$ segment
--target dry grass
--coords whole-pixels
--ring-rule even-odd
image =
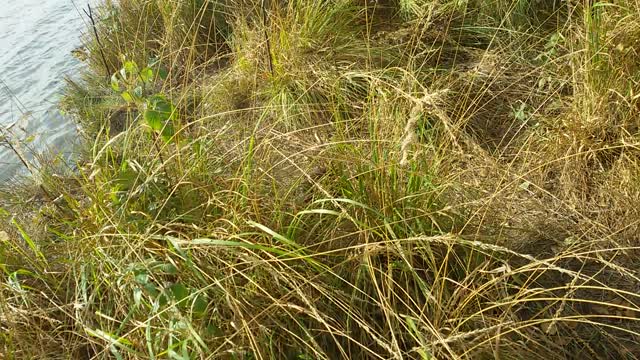
[[[636,359],[640,353],[640,280],[638,272],[640,204],[638,36],[640,8],[635,2],[593,3],[530,1],[272,1],[140,0],[103,3],[99,28],[106,56],[103,60],[96,42],[88,38],[89,59],[84,79],[71,83],[63,106],[81,122],[86,136],[85,153],[76,172],[39,164],[40,177],[15,182],[2,188],[0,223],[0,347],[4,358],[139,359],[574,359]],[[151,76],[145,70],[126,81],[141,88],[132,102],[106,80],[105,61],[111,72],[137,64],[139,71],[150,62]],[[175,108],[170,135],[152,125],[146,114],[159,93]]]

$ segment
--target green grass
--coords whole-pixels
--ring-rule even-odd
[[[639,233],[640,174],[638,4],[627,0],[605,3],[526,1],[377,1],[355,0],[318,1],[178,0],[121,0],[101,3],[98,30],[102,46],[92,36],[85,39],[89,57],[81,77],[70,81],[61,106],[80,123],[84,142],[77,169],[71,170],[44,156],[34,157],[34,176],[16,179],[0,188],[0,357],[10,359],[53,358],[92,359],[635,359],[640,354]]]

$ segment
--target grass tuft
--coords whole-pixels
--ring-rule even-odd
[[[0,188],[0,346],[2,358],[145,359],[602,359],[636,359],[640,351],[639,255],[640,204],[638,36],[640,8],[636,1],[596,2],[412,0],[388,1],[106,0],[98,7],[97,37],[86,38],[87,62],[81,78],[69,81],[62,107],[80,123],[84,145],[76,169],[66,169],[45,156],[37,156],[33,177],[16,179]]]

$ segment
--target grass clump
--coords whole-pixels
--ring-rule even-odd
[[[638,255],[638,111],[637,3],[562,3],[526,1],[277,1],[123,0],[102,3],[97,31],[102,41],[86,39],[89,55],[82,79],[71,81],[63,105],[82,124],[85,152],[74,171],[40,163],[38,178],[18,179],[2,189],[0,221],[0,347],[7,358],[169,359],[502,359],[637,358],[639,334]]]

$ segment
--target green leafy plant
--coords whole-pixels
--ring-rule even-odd
[[[544,50],[537,55],[534,60],[541,62],[547,62],[552,60],[557,57],[558,53],[558,49],[564,44],[565,39],[561,32],[555,32],[550,35],[547,41],[544,46]]]
[[[173,124],[177,119],[177,112],[175,107],[172,103],[165,95],[158,93],[152,93],[148,90],[154,86],[152,86],[156,78],[166,79],[167,73],[159,66],[157,61],[151,60],[147,66],[141,69],[134,61],[123,61],[123,67],[111,76],[111,88],[120,94],[123,99],[130,105],[142,110],[143,118],[145,122],[152,130],[156,134],[161,136],[165,142],[170,142],[175,133]],[[154,66],[158,69],[154,71]]]
[[[174,131],[173,122],[177,120],[177,113],[175,107],[165,96],[156,94],[157,95],[150,96],[146,101],[146,105],[143,117],[146,123],[152,130],[161,135],[166,142],[169,142],[175,133]]]
[[[128,103],[140,102],[144,100],[144,88],[152,79],[153,72],[150,68],[146,67],[144,69],[140,70],[137,64],[133,61],[124,61],[124,64],[122,68],[111,76],[111,86],[114,91],[119,92],[123,99]]]

